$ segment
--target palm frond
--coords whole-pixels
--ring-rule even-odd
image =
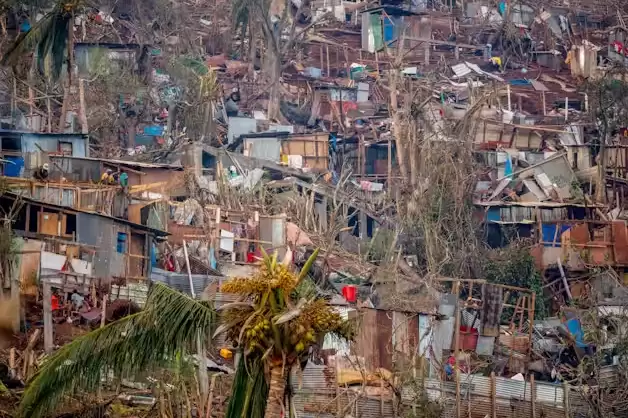
[[[55,21],[51,29],[51,38],[46,55],[50,56],[51,66],[50,71],[43,74],[55,80],[59,78],[62,69],[66,54],[65,52],[68,41],[68,35],[70,28],[72,17],[69,13],[64,13],[62,14],[57,14]]]
[[[318,256],[319,252],[319,248],[316,248],[304,265],[299,274],[298,279],[299,282],[305,278],[309,273],[310,270]]]
[[[247,361],[242,359],[238,365],[226,413],[225,418],[263,418],[268,395],[268,385],[265,378],[263,361],[258,360],[250,361],[247,368]]]
[[[162,284],[154,284],[150,290],[145,310],[137,314],[122,319],[78,338],[63,347],[47,360],[26,389],[18,413],[20,417],[41,418],[53,411],[62,404],[65,397],[76,393],[93,391],[99,386],[102,377],[112,371],[116,377],[131,378],[141,372],[172,364],[180,353],[190,351],[199,330],[207,336],[215,320],[215,315],[210,303],[203,301],[197,301]]]
[[[18,36],[18,37],[9,47],[3,56],[0,62],[3,66],[9,66],[16,65],[21,57],[25,54],[34,50],[50,33],[52,27],[55,20],[56,14],[52,12],[44,16],[41,20],[31,27],[29,31]]]

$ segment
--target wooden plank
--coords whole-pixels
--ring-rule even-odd
[[[536,386],[534,376],[534,374],[531,374],[530,379],[531,402],[531,408],[532,418],[537,418],[536,409]]]
[[[44,348],[46,353],[50,353],[53,349],[54,344],[53,333],[52,307],[51,303],[52,291],[50,283],[44,280],[43,285],[43,304],[44,326]]]
[[[39,233],[47,235],[59,236],[58,230],[59,228],[58,224],[59,222],[59,214],[47,212],[39,212]]]
[[[458,418],[461,416],[461,405],[460,378],[459,361],[458,357],[460,346],[460,324],[461,316],[459,299],[460,285],[460,281],[456,280],[454,283],[452,292],[456,300],[455,311],[454,334],[454,351],[455,365],[456,387],[456,413]]]

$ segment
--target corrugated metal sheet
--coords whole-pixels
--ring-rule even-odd
[[[111,301],[118,299],[123,299],[130,300],[136,303],[143,308],[146,303],[148,295],[149,287],[147,283],[138,282],[140,283],[129,283],[123,286],[111,285],[110,300]]]
[[[123,277],[125,272],[124,254],[116,253],[117,237],[118,232],[127,232],[124,228],[118,224],[113,220],[92,214],[80,212],[76,215],[77,219],[77,241],[86,244],[98,247],[93,263],[95,277]]]
[[[345,388],[337,389],[335,383],[335,370],[329,367],[313,365],[309,363],[300,378],[294,370],[291,377],[292,386],[295,394],[295,407],[299,417],[335,416],[338,406],[347,414],[368,418],[394,417],[392,403],[389,397],[363,397],[356,401],[357,393],[345,393]],[[495,378],[497,416],[505,418],[527,418],[532,416],[532,407],[530,383],[504,378]],[[492,406],[490,377],[462,374],[461,379],[461,416],[492,416]],[[539,383],[536,386],[536,400],[535,405],[537,416],[556,418],[565,416],[563,408],[563,386]],[[437,379],[425,379],[424,386],[429,399],[440,404],[442,408],[441,418],[456,417],[456,384],[452,381],[441,381]],[[416,385],[409,385],[401,389],[402,409],[411,410],[413,401],[418,397],[414,392]],[[399,411],[397,415],[403,415],[403,411]],[[335,397],[339,394],[339,402]]]
[[[230,117],[228,124],[228,143],[232,143],[235,139],[239,138],[242,134],[255,133],[257,130],[257,123],[256,119],[243,117]]]
[[[296,410],[296,414],[301,418],[335,418],[339,401],[336,399],[337,391],[335,372],[334,368],[309,363],[300,374],[296,369],[292,371],[290,380],[294,394],[294,406]],[[346,404],[346,400],[340,399],[341,408]]]
[[[150,279],[153,282],[161,282],[185,294],[191,295],[188,274],[171,272],[156,268],[152,268]],[[198,298],[210,284],[217,282],[222,278],[218,276],[214,276],[193,274],[192,279],[195,294]]]
[[[253,157],[276,162],[279,162],[280,158],[280,154],[281,144],[279,138],[247,138],[245,141],[245,149],[249,149],[250,145],[250,156]]]

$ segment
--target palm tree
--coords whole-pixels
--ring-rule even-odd
[[[66,55],[68,60],[68,76],[71,77],[72,42],[73,16],[83,0],[59,0],[55,5],[52,11],[46,14],[41,20],[34,24],[28,32],[20,34],[11,46],[7,49],[0,62],[4,66],[13,66],[17,64],[22,56],[28,52],[37,51],[37,67],[41,73],[55,81],[59,78]]]
[[[121,378],[131,378],[144,371],[172,365],[177,358],[181,358],[183,354],[192,352],[198,334],[210,336],[216,313],[209,302],[195,300],[162,284],[152,284],[145,307],[141,312],[124,318],[76,339],[63,347],[48,359],[25,390],[18,413],[20,418],[42,418],[54,412],[67,397],[80,392],[93,392],[100,386],[102,376],[108,376],[110,372]]]
[[[213,335],[225,332],[232,341],[245,349],[245,357],[238,367],[234,389],[227,416],[262,418],[261,411],[268,418],[277,418],[281,415],[288,371],[306,354],[309,346],[329,332],[345,338],[352,338],[352,329],[332,308],[326,300],[314,294],[298,299],[297,287],[306,276],[317,255],[316,250],[297,276],[286,265],[277,263],[277,255],[265,256],[260,271],[251,278],[232,279],[222,286],[221,291],[241,295],[241,301],[223,306],[222,324]],[[93,392],[99,387],[102,377],[111,373],[120,378],[131,378],[144,371],[172,365],[176,359],[193,350],[198,334],[210,336],[216,313],[209,302],[195,300],[162,284],[152,284],[144,311],[127,317],[78,338],[55,353],[46,361],[25,390],[18,413],[19,418],[42,418],[56,410],[68,396],[82,392]]]
[[[351,327],[329,304],[327,300],[316,295],[304,297],[298,297],[297,287],[306,276],[318,253],[318,249],[309,259],[298,275],[292,272],[286,264],[277,262],[277,253],[271,257],[265,255],[260,270],[252,278],[238,278],[230,280],[221,287],[222,292],[240,295],[240,301],[225,305],[221,310],[221,325],[215,335],[226,331],[228,339],[244,351],[245,361],[262,363],[267,373],[268,393],[264,418],[279,418],[285,410],[284,405],[285,390],[289,371],[300,362],[302,356],[307,355],[309,347],[328,333],[333,333],[342,338],[351,339],[353,335]]]

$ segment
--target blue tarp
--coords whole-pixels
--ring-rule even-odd
[[[564,325],[570,333],[574,338],[576,343],[576,347],[585,348],[588,346],[583,341],[584,333],[582,329],[581,325],[578,319],[574,318],[566,321]]]
[[[561,237],[562,233],[568,230],[570,226],[563,225],[559,226],[555,224],[542,224],[542,235],[544,246],[551,247],[561,247]],[[554,244],[554,238],[556,235],[556,241]],[[560,228],[557,233],[556,234],[557,228]]]
[[[529,80],[525,79],[514,79],[509,81],[509,85],[510,84],[514,86],[518,86],[529,85],[532,83]]]
[[[163,126],[155,125],[149,125],[144,128],[144,134],[150,136],[162,136],[164,131],[164,127]]]
[[[5,159],[10,162],[4,164],[4,176],[11,177],[21,177],[24,166],[24,158],[20,156],[6,156]]]

